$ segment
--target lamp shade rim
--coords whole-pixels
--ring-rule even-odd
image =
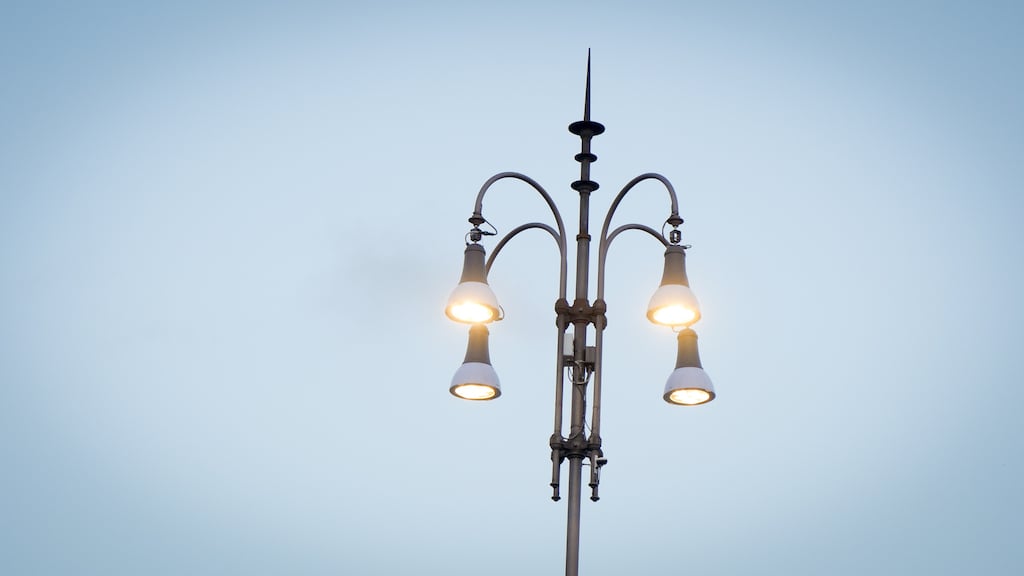
[[[445,309],[445,314],[451,319],[457,322],[474,324],[479,323],[487,323],[495,321],[499,317],[500,307],[496,295],[486,282],[466,281],[458,284],[449,296]]]
[[[464,362],[453,376],[449,390],[451,394],[459,398],[469,400],[491,400],[497,398],[501,395],[500,381],[496,372],[491,364],[480,362]],[[480,394],[460,394],[458,390],[469,387],[482,393]]]
[[[674,405],[685,405],[690,406],[704,404],[710,402],[716,398],[715,390],[710,378],[702,368],[696,367],[681,367],[674,370],[670,375],[666,383],[663,395],[663,399],[667,402]],[[689,395],[694,401],[690,402],[676,401],[681,396],[688,396],[680,392],[693,392]]]
[[[700,320],[701,316],[699,303],[695,295],[688,286],[680,284],[664,284],[657,289],[649,301],[647,312],[648,319],[655,324],[673,326],[689,326]]]

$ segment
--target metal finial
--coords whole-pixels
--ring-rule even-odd
[[[591,58],[590,49],[588,50],[587,68],[584,113],[584,119],[570,124],[569,129],[570,132],[586,139],[604,133],[605,127],[599,123],[591,121],[590,106],[591,78]]]
[[[588,194],[598,189],[600,184],[590,179],[590,164],[597,160],[597,156],[591,152],[591,139],[595,136],[603,133],[605,129],[603,125],[590,119],[590,88],[591,56],[590,49],[588,49],[586,84],[584,112],[584,119],[570,124],[568,130],[581,138],[581,152],[574,157],[581,165],[581,178],[571,184],[572,188],[584,194]]]
[[[588,59],[587,64],[586,85],[585,100],[584,117],[584,121],[590,121],[590,76],[591,54],[589,47],[588,49]]]

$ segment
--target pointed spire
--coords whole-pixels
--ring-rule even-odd
[[[589,48],[588,50],[585,97],[584,116],[583,120],[572,123],[569,127],[570,132],[585,138],[589,138],[604,133],[605,127],[599,123],[591,121],[591,116],[590,112],[591,104],[591,53]]]
[[[598,189],[600,184],[590,179],[590,165],[598,159],[591,151],[591,138],[604,132],[605,128],[602,124],[592,121],[590,112],[591,78],[591,52],[588,48],[585,100],[584,109],[584,120],[571,123],[568,128],[570,132],[581,138],[581,152],[574,157],[581,165],[581,176],[579,180],[572,183],[571,187],[583,194],[588,194]]]
[[[586,74],[586,91],[585,98],[584,121],[590,121],[590,84],[591,52],[588,47],[587,73]]]

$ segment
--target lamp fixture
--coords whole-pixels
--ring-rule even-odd
[[[676,367],[667,380],[663,396],[664,400],[671,404],[689,406],[699,405],[709,402],[715,398],[715,393],[711,380],[703,369],[699,358],[697,346],[697,334],[691,329],[687,328],[678,333],[678,350]]]
[[[499,397],[501,393],[499,380],[496,372],[490,362],[488,344],[489,330],[482,324],[474,324],[470,329],[466,356],[464,362],[453,376],[449,390],[454,395],[465,400],[490,400]]]
[[[474,243],[466,246],[465,251],[463,272],[459,283],[449,297],[445,311],[449,318],[458,322],[475,324],[491,322],[498,319],[500,308],[496,297],[487,282],[484,258],[485,250],[481,245]]]
[[[668,326],[689,326],[697,322],[701,316],[698,301],[690,288],[685,269],[685,248],[678,245],[669,245],[666,249],[663,276],[661,284],[652,296],[648,306],[647,316],[653,323]]]

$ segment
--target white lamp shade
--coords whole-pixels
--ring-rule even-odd
[[[499,315],[499,306],[497,298],[487,283],[474,281],[466,281],[458,284],[449,297],[445,310],[446,315],[453,320],[464,323],[487,323],[496,320]]]
[[[704,370],[699,367],[682,367],[674,370],[667,380],[663,397],[666,402],[677,405],[697,405],[709,402],[716,396],[712,382]]]
[[[501,393],[499,380],[496,372],[490,364],[479,362],[464,362],[453,376],[450,391],[454,395],[460,398],[470,400],[489,400],[499,397]]]
[[[671,326],[690,326],[699,320],[701,315],[698,300],[688,286],[680,284],[664,284],[657,289],[651,298],[648,307],[647,316],[655,324]]]

